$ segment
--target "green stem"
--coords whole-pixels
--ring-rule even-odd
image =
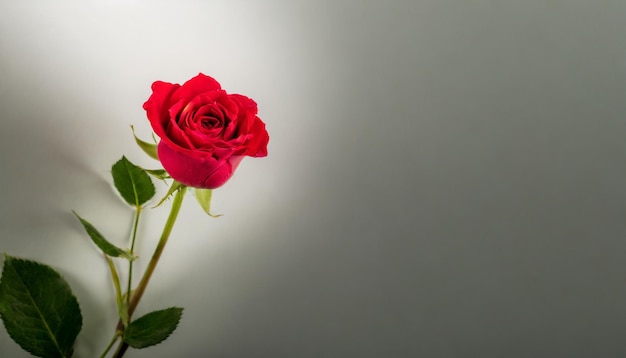
[[[121,333],[120,331],[116,331],[115,335],[113,337],[105,350],[101,355],[100,358],[105,358],[106,355],[110,350],[119,337],[120,337]]]
[[[130,253],[134,258],[134,249],[139,220],[141,212],[141,206],[136,206],[135,218],[133,226],[132,238],[131,241]],[[127,307],[130,303],[131,289],[132,285],[133,265],[134,260],[130,259],[129,262],[129,272],[127,289],[126,294],[126,301]]]
[[[181,207],[183,198],[186,191],[186,187],[181,187],[177,192],[174,198],[170,213],[154,253],[139,284],[132,295],[129,304],[129,316],[132,315],[142,296],[156,267],[167,242],[176,220]]]
[[[143,295],[158,262],[165,247],[176,220],[181,207],[186,188],[185,186],[181,186],[176,192],[172,205],[171,210],[156,248],[140,282],[131,296],[128,306],[128,312],[129,320]],[[129,346],[123,340],[118,347],[113,357],[117,358],[121,358]],[[123,326],[122,321],[118,322],[117,330],[121,330]]]

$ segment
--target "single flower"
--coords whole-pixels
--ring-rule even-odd
[[[221,186],[229,180],[244,157],[266,157],[269,137],[263,122],[257,115],[257,104],[250,98],[237,94],[228,94],[215,79],[201,73],[181,85],[158,81],[154,82],[152,86],[153,93],[143,106],[154,131],[160,138],[158,145],[158,156],[164,168],[172,178],[187,186],[198,188],[213,189]]]

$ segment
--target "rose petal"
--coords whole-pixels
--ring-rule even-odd
[[[161,136],[161,139],[172,143],[182,148],[192,149],[195,148],[190,140],[184,130],[179,123],[180,112],[184,111],[185,101],[179,101],[170,108],[168,112],[168,117],[165,123],[164,127],[167,134],[166,138]]]
[[[209,76],[199,73],[199,74],[186,82],[174,93],[172,97],[173,101],[177,101],[181,99],[190,99],[200,94],[220,90],[221,88],[220,84],[216,80]]]
[[[149,99],[144,103],[143,107],[146,111],[147,116],[155,133],[162,138],[167,136],[165,130],[165,123],[167,123],[167,118],[164,114],[168,113],[168,106],[171,95],[180,85],[160,81],[155,81],[151,87],[153,92]]]
[[[161,141],[158,146],[158,155],[161,162],[166,171],[174,178],[178,181],[190,187],[214,189],[224,184],[231,176],[243,157],[230,157],[218,160],[211,156],[196,157],[189,156],[190,152],[179,151],[170,147],[166,142]],[[197,151],[192,154],[198,154]]]
[[[233,100],[229,94],[228,96],[225,92],[216,99],[217,104],[221,107],[224,114],[227,119],[231,120],[237,118],[238,114],[240,110],[237,101]]]
[[[209,188],[214,189],[221,186],[227,182],[232,176],[235,171],[243,158],[243,156],[236,156],[231,158],[219,167],[204,180],[204,188]]]
[[[245,134],[250,133],[250,130],[253,124],[253,118],[258,112],[257,108],[257,104],[251,99],[245,96],[237,94],[234,94],[229,97],[237,102],[240,109],[237,121],[238,130],[239,134]]]
[[[267,145],[269,141],[269,136],[266,129],[265,123],[262,122],[260,118],[255,116],[255,118],[251,132],[253,136],[248,143],[246,143],[247,150],[246,155],[254,157],[263,157],[267,156]]]

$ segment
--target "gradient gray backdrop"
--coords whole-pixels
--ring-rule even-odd
[[[271,135],[268,158],[245,160],[232,180],[214,193],[214,211],[225,215],[217,220],[205,216],[190,196],[138,313],[175,305],[186,307],[181,326],[164,345],[130,353],[127,357],[312,357],[625,357],[626,345],[626,2],[581,0],[272,1],[0,1],[0,251],[45,262],[61,270],[74,289],[83,309],[84,329],[77,341],[76,358],[97,357],[113,333],[115,311],[107,267],[70,212],[75,209],[119,245],[126,245],[132,214],[112,192],[108,168],[123,154],[143,166],[157,166],[134,146],[129,125],[135,125],[140,136],[148,139],[151,131],[141,107],[155,79],[181,83],[201,71],[217,78],[228,91],[254,97]],[[139,244],[140,265],[145,266],[168,209],[147,211]],[[27,357],[1,328],[0,357]]]

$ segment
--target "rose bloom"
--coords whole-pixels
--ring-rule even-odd
[[[258,157],[266,156],[269,137],[264,124],[257,114],[257,104],[250,98],[237,94],[227,94],[215,79],[201,73],[181,85],[158,81],[154,82],[152,86],[153,93],[143,106],[154,131],[161,139],[158,145],[158,156],[164,168],[172,178],[190,187],[212,189],[219,187],[228,181],[245,156]]]

